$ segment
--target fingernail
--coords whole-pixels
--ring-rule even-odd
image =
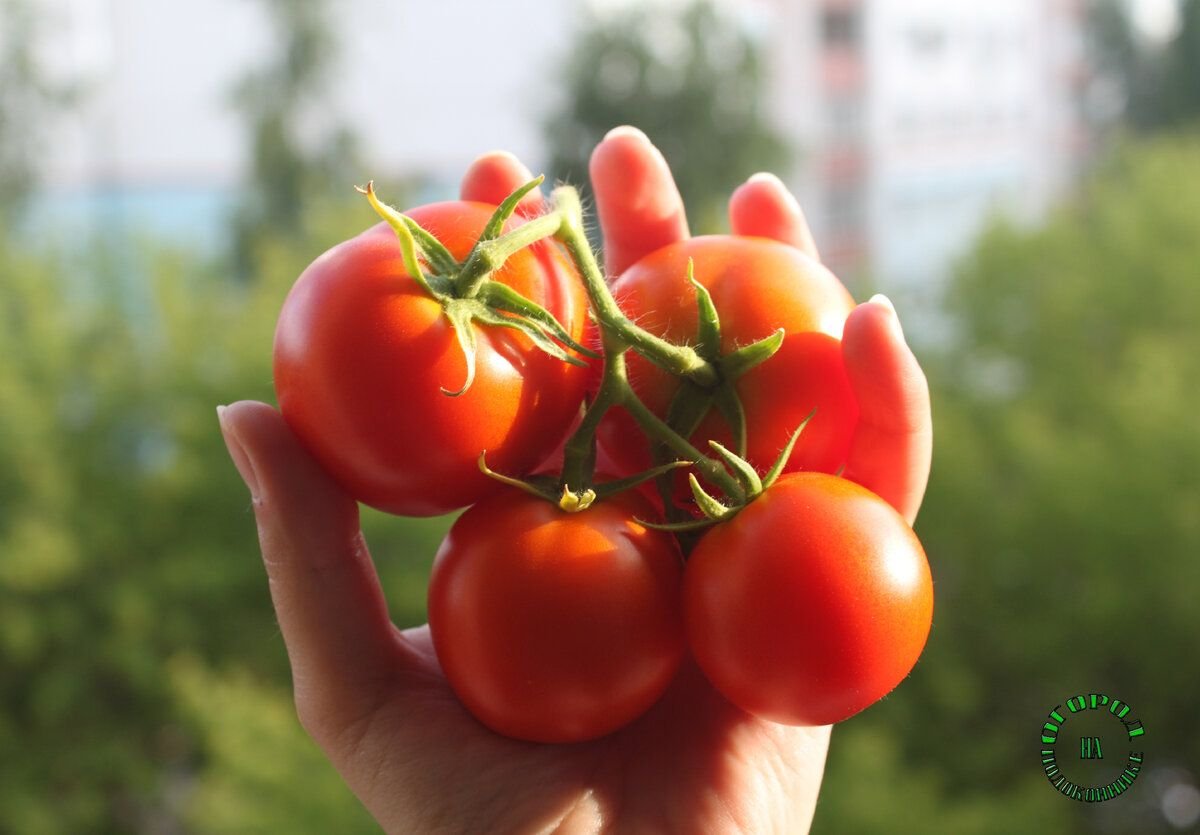
[[[623,136],[640,139],[648,141],[646,134],[637,128],[629,125],[621,125],[611,129],[605,135],[604,140],[619,138]]]
[[[762,182],[771,183],[783,187],[783,182],[778,176],[770,172],[758,172],[752,175],[747,179],[747,183],[755,183]]]
[[[874,295],[869,299],[869,303],[877,304],[885,308],[890,312],[892,321],[898,333],[903,339],[903,330],[896,310],[893,303],[886,295],[880,293]]]
[[[489,158],[502,157],[508,159],[514,162],[519,162],[519,160],[513,152],[505,149],[493,149],[479,155],[476,159],[480,160]]]
[[[232,427],[227,422],[225,417],[226,407],[220,404],[216,409],[221,432],[234,465],[249,490],[253,500],[257,500],[259,493],[259,481],[251,461]]]

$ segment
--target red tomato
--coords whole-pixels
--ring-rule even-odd
[[[697,237],[659,249],[629,268],[612,286],[622,310],[638,325],[671,341],[696,344],[698,319],[695,291],[687,281],[687,261],[693,258],[695,279],[709,290],[721,320],[723,354],[760,339],[783,327],[787,334],[777,354],[735,381],[747,420],[748,458],[761,472],[769,468],[792,433],[815,408],[816,413],[802,435],[786,469],[835,472],[845,461],[858,417],[858,407],[842,362],[840,337],[844,323],[855,302],[831,272],[795,248],[768,239],[730,236]],[[650,448],[627,411],[612,409],[599,429],[598,440],[624,473],[643,469],[650,464]],[[628,363],[630,381],[635,391],[656,414],[664,417],[679,382],[631,351]],[[713,409],[692,437],[693,444],[707,454],[707,440],[716,440],[733,449],[726,422]]]
[[[466,377],[465,359],[440,305],[405,273],[395,233],[383,222],[318,257],[299,278],[284,304],[275,335],[274,370],[276,391],[283,416],[322,465],[358,500],[385,511],[408,516],[434,515],[461,508],[497,488],[476,466],[483,450],[496,471],[526,474],[554,449],[577,414],[585,389],[588,371],[539,352],[527,337],[510,328],[477,327],[477,374],[471,389],[456,398],[442,392],[458,390]],[[493,277],[553,312],[576,341],[582,338],[588,304],[579,278],[557,246],[545,241],[513,255]],[[495,207],[471,202],[445,202],[414,209],[407,214],[438,238],[459,261],[467,255]]]
[[[717,526],[703,537],[688,560],[684,583],[685,622],[692,653],[714,686],[730,701],[752,714],[784,724],[823,725],[845,720],[886,695],[911,671],[924,646],[931,626],[933,595],[930,571],[920,542],[901,516],[881,498],[853,482],[819,473],[785,475],[730,521]]]
[[[673,678],[684,650],[680,597],[682,560],[672,535],[633,522],[653,512],[641,497],[628,493],[598,502],[586,511],[568,514],[540,498],[509,488],[474,505],[458,519],[438,552],[429,586],[427,615],[436,651],[446,677],[463,704],[485,725],[506,736],[537,742],[570,742],[598,738],[629,723],[654,704]]]

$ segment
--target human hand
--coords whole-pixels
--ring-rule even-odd
[[[483,727],[460,705],[441,673],[426,626],[402,631],[393,626],[359,526],[357,504],[309,457],[274,408],[243,401],[218,411],[231,456],[250,489],[273,600],[291,663],[297,709],[302,723],[367,808],[388,832],[690,831],[803,832],[810,824],[823,769],[830,729],[788,727],[756,719],[725,702],[689,661],[660,702],[635,723],[599,741],[547,747],[500,737]],[[923,377],[905,346],[889,306],[874,302],[859,307],[846,325],[845,359],[861,403],[866,436],[854,448],[849,473],[896,504],[909,519],[915,514],[928,472],[928,401]],[[611,134],[596,150],[591,169],[610,270],[615,272],[653,249],[688,234],[680,199],[662,156],[638,133],[625,128]],[[767,235],[815,251],[799,208],[777,180],[753,177],[730,201],[734,232]],[[488,154],[476,162],[463,180],[463,197],[496,203],[530,176],[509,154]]]

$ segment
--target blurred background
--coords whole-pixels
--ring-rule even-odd
[[[516,0],[504,4],[302,0],[0,0],[0,833],[351,833],[377,830],[298,726],[246,496],[220,441],[213,407],[240,398],[272,399],[270,356],[274,319],[290,284],[312,257],[375,220],[350,186],[374,177],[387,200],[401,206],[454,196],[459,175],[479,152],[509,148],[536,170],[583,186],[589,149],[614,124],[637,123],[668,155],[697,231],[722,231],[728,192],[756,170],[776,170],[801,197],[825,258],[860,300],[876,290],[891,294],[933,385],[937,439],[932,483],[917,528],[932,561],[939,602],[929,648],[898,692],[836,730],[814,832],[1137,833],[1197,831],[1200,821],[1200,727],[1196,657],[1200,610],[1200,0],[1008,0],[990,5],[937,0],[749,0],[719,3]],[[1045,713],[1074,694],[1097,691],[1124,699],[1144,723],[1147,766],[1127,796],[1099,805],[1059,796],[1041,773],[1038,736]],[[427,569],[448,520],[410,521],[365,512],[364,523],[398,624],[422,622]]]

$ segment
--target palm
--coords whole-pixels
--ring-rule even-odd
[[[622,831],[718,831],[732,824],[742,831],[763,831],[786,820],[785,832],[803,831],[809,820],[822,769],[828,728],[790,728],[755,719],[730,705],[713,690],[694,667],[688,664],[659,704],[634,724],[599,741],[569,745],[547,746],[515,741],[491,733],[462,708],[439,671],[426,626],[406,631],[404,640],[420,657],[416,672],[410,664],[402,683],[354,732],[360,759],[377,764],[376,778],[380,784],[405,788],[406,799],[392,795],[391,801],[408,810],[425,806],[430,820],[457,820],[465,831],[537,830],[556,823],[590,832],[601,821]],[[441,808],[427,808],[435,797]],[[386,808],[375,812],[385,819]],[[418,761],[415,751],[426,752]]]

